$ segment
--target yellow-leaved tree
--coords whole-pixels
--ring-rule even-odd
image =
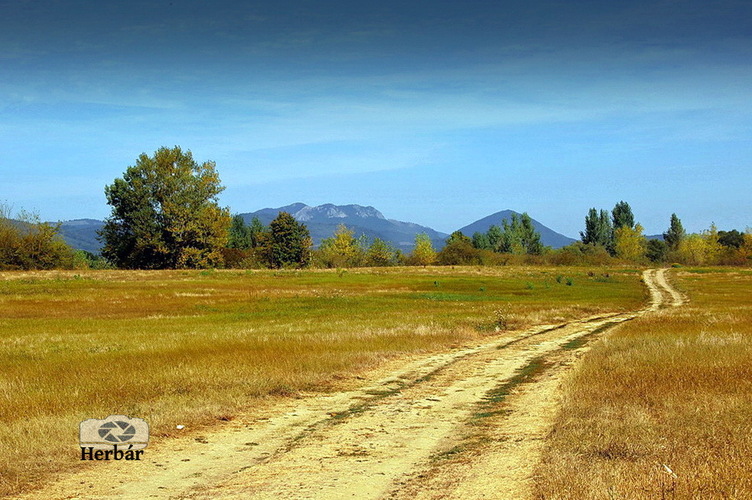
[[[684,264],[691,265],[711,265],[717,263],[721,252],[721,246],[718,240],[718,232],[714,223],[709,230],[705,231],[701,234],[691,234],[685,237],[679,242],[678,249],[672,254],[672,258]]]
[[[643,234],[643,228],[639,223],[632,227],[625,225],[617,228],[614,232],[614,248],[616,256],[622,259],[632,261],[640,261],[644,260],[647,248],[647,241]]]
[[[418,233],[415,238],[415,245],[408,261],[411,264],[425,266],[435,263],[437,258],[437,254],[428,235],[424,233]]]
[[[365,248],[362,240],[355,237],[355,232],[347,228],[344,224],[340,224],[332,237],[323,239],[318,250],[318,257],[322,265],[332,268],[337,267],[355,267],[364,265],[365,257]]]

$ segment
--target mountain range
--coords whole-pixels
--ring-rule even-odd
[[[301,202],[277,208],[265,208],[257,211],[239,214],[248,224],[255,216],[266,226],[282,211],[290,213],[294,218],[308,227],[315,246],[319,245],[322,239],[331,237],[339,225],[343,224],[355,232],[356,236],[364,235],[370,240],[377,237],[389,242],[397,248],[407,252],[412,249],[416,233],[426,233],[431,239],[435,248],[440,249],[449,235],[418,224],[389,219],[372,206],[326,204],[312,207]],[[103,225],[103,221],[92,219],[79,219],[62,222],[60,232],[62,237],[72,247],[98,254],[102,244],[97,240],[97,232]],[[488,216],[465,226],[460,229],[465,235],[470,236],[475,232],[486,232],[491,225],[501,225],[502,220],[510,220],[515,211],[505,210]],[[540,233],[543,244],[555,248],[565,246],[576,241],[549,228],[534,219],[533,224]]]
[[[297,220],[305,224],[308,228],[315,246],[319,245],[322,239],[331,237],[339,225],[343,224],[355,232],[356,236],[365,235],[370,241],[377,237],[392,243],[395,247],[405,251],[412,249],[414,243],[415,235],[419,233],[426,233],[433,242],[434,247],[442,247],[448,235],[437,231],[431,228],[408,222],[404,222],[385,218],[381,212],[370,206],[326,204],[312,207],[299,202],[285,207],[275,208],[266,208],[255,212],[240,214],[248,224],[256,216],[266,226],[282,211],[288,212]]]

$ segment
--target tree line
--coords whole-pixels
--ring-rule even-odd
[[[458,231],[451,234],[438,252],[426,234],[417,234],[412,252],[406,254],[378,237],[371,241],[342,224],[315,249],[308,228],[283,211],[266,227],[257,217],[247,224],[240,215],[231,216],[229,210],[218,205],[218,195],[224,190],[214,162],[196,163],[191,153],[177,147],[158,149],[152,156],[143,154],[104,190],[111,212],[98,236],[103,244],[101,256],[70,249],[59,235],[59,226],[40,222],[37,217],[22,214],[13,220],[7,206],[0,206],[0,269],[34,269],[108,267],[131,269],[159,269],[229,267],[252,268],[395,266],[400,265],[502,265],[512,263],[552,264],[605,264],[620,261],[644,264],[672,262],[693,265],[731,264],[748,265],[752,260],[752,233],[736,231],[718,231],[715,225],[699,234],[687,234],[677,214],[672,215],[662,239],[647,239],[628,202],[620,201],[610,210],[591,208],[586,215],[580,241],[559,249],[544,246],[529,214],[515,215],[486,231],[467,236]]]
[[[710,229],[699,234],[687,234],[679,218],[675,213],[671,215],[667,231],[662,234],[662,239],[655,238],[649,239],[643,235],[644,228],[635,221],[631,208],[627,202],[619,201],[611,212],[591,208],[585,218],[585,231],[580,233],[582,245],[589,245],[593,248],[607,252],[609,256],[628,261],[641,263],[650,262],[656,263],[673,262],[694,265],[708,265],[717,264],[740,265],[749,264],[752,259],[752,234],[739,232],[738,230],[719,231],[713,223]]]

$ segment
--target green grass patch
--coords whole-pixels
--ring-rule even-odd
[[[563,344],[561,348],[567,350],[575,350],[579,349],[583,347],[597,335],[623,322],[614,321],[612,322],[608,322],[589,333],[576,338],[569,341]]]
[[[500,407],[512,391],[520,385],[531,382],[551,365],[542,357],[537,357],[532,359],[515,373],[511,378],[504,383],[490,391],[484,396],[479,404],[480,410],[473,414],[473,419],[478,420],[504,414],[506,410]]]

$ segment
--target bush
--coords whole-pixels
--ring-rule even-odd
[[[476,265],[481,263],[480,250],[474,248],[469,238],[461,239],[457,239],[448,242],[444,247],[437,255],[437,263],[440,265]]]
[[[59,235],[59,225],[40,222],[38,216],[24,212],[20,213],[15,221],[9,217],[9,208],[0,205],[0,269],[7,270],[29,270],[63,268],[70,269],[75,267],[76,263],[75,252],[62,239]]]
[[[606,265],[614,263],[614,260],[604,246],[590,243],[586,244],[580,242],[576,242],[569,245],[551,252],[547,256],[548,262],[555,265]]]

